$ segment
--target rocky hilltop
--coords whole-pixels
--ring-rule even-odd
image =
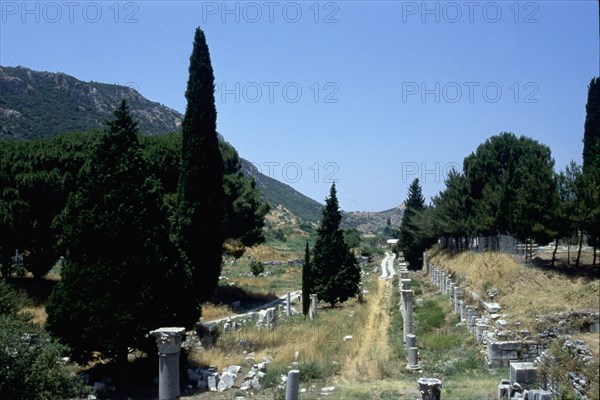
[[[389,220],[391,228],[399,229],[404,211],[404,203],[398,206],[387,210],[376,212],[363,211],[357,212],[344,212],[342,220],[342,228],[355,228],[363,233],[375,233],[383,231],[386,228]]]
[[[183,115],[175,110],[147,99],[134,88],[120,85],[94,82],[84,82],[64,73],[57,73],[36,71],[23,67],[0,67],[0,138],[11,139],[31,139],[74,131],[85,131],[106,126],[105,121],[111,118],[112,113],[122,99],[127,101],[133,116],[137,119],[142,134],[159,134],[179,130]]]

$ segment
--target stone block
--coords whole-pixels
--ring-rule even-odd
[[[499,385],[498,386],[498,395],[497,400],[500,400],[509,399],[509,394],[510,384],[508,380],[503,379]]]
[[[237,377],[236,375],[228,371],[221,375],[217,388],[219,392],[222,392],[233,387],[234,384]]]
[[[510,379],[511,385],[517,383],[521,385],[524,389],[528,389],[532,388],[536,381],[537,377],[537,369],[532,362],[511,362],[510,365]]]
[[[499,312],[501,310],[501,306],[497,303],[487,302],[483,302],[483,306],[487,312],[491,314],[495,314]]]
[[[529,391],[528,392],[528,399],[531,400],[553,400],[553,393],[545,390],[531,390]]]
[[[207,384],[210,391],[217,391],[218,378],[218,374],[214,373],[214,374],[208,376],[207,379]]]
[[[499,346],[502,351],[518,351],[522,350],[523,344],[522,342],[516,341],[507,341],[505,342],[498,342]]]

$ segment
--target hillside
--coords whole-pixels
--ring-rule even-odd
[[[256,185],[264,199],[266,199],[274,209],[278,204],[283,206],[297,217],[305,221],[318,221],[321,217],[323,205],[316,201],[306,196],[289,186],[259,172],[257,168],[249,161],[242,159],[242,169],[244,173],[255,178]]]
[[[106,126],[104,121],[111,118],[113,111],[122,99],[127,100],[132,115],[137,119],[142,134],[160,134],[178,130],[182,120],[182,115],[173,109],[147,99],[131,87],[95,82],[84,82],[66,74],[34,71],[23,67],[0,67],[0,139],[31,139],[75,131],[85,131]]]
[[[18,140],[40,138],[73,131],[85,131],[106,126],[104,121],[112,119],[112,113],[122,98],[126,99],[132,113],[138,121],[141,133],[146,135],[167,133],[179,130],[183,115],[177,111],[145,98],[133,88],[112,84],[93,82],[84,82],[63,73],[41,72],[22,67],[0,67],[0,139]],[[322,205],[316,201],[305,196],[288,185],[262,174],[249,162],[242,158],[243,172],[254,177],[261,195],[274,208],[280,205],[289,210],[300,219],[307,221],[316,221],[320,218]]]
[[[384,230],[387,225],[388,218],[390,221],[391,227],[396,229],[400,227],[401,222],[404,211],[404,203],[398,206],[387,210],[376,212],[369,212],[365,211],[357,212],[344,212],[342,220],[342,228],[355,228],[364,233],[376,233]]]

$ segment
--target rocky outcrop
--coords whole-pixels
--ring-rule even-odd
[[[22,67],[0,67],[0,138],[20,139],[42,137],[76,130],[81,131],[105,127],[105,121],[112,117],[112,113],[123,99],[127,101],[132,114],[137,121],[142,134],[161,134],[179,130],[183,116],[173,109],[147,99],[138,92],[136,85],[132,83],[127,86],[94,82],[84,82],[62,72],[58,73],[35,71]]]

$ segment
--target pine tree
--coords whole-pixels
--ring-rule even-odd
[[[137,127],[123,101],[114,114],[116,119],[109,123],[109,129],[104,133],[80,172],[78,189],[70,195],[60,220],[62,231],[61,244],[66,250],[61,279],[51,294],[47,308],[47,329],[72,348],[75,358],[85,360],[92,351],[100,351],[103,356],[125,361],[128,347],[148,350],[153,345],[146,337],[148,332],[161,326],[192,326],[199,316],[198,306],[186,296],[186,282],[190,279],[177,264],[174,248],[169,239],[167,217],[162,209],[162,190],[156,178],[149,174],[141,153],[137,137]]]
[[[303,313],[305,317],[308,315],[310,307],[310,301],[311,287],[310,283],[311,273],[311,268],[309,246],[308,242],[307,240],[305,251],[305,256],[303,268],[302,273],[302,301]]]
[[[182,126],[182,151],[180,176],[178,186],[178,204],[175,239],[186,258],[191,273],[196,295],[199,301],[203,302],[209,299],[215,292],[220,274],[224,239],[223,226],[224,209],[223,176],[224,167],[219,147],[216,129],[216,112],[214,94],[214,79],[209,52],[203,30],[196,28],[193,49],[190,59],[189,78],[186,92],[187,106]]]
[[[312,291],[317,294],[319,299],[328,302],[333,306],[338,302],[343,302],[358,293],[360,280],[360,269],[354,256],[345,242],[343,232],[340,228],[341,218],[335,184],[331,186],[330,194],[326,201],[322,220],[317,232],[318,236],[314,247],[311,282]]]
[[[268,203],[262,200],[254,179],[243,174],[241,161],[235,148],[226,142],[220,141],[220,147],[224,165],[224,199],[223,203],[224,209],[224,216],[223,220],[225,244],[224,248],[226,253],[239,259],[243,254],[246,248],[262,243],[265,239],[263,229],[265,222],[264,218],[270,209]]]
[[[418,223],[419,214],[423,212],[425,205],[419,180],[417,177],[411,184],[408,189],[408,196],[405,202],[405,208],[401,223],[400,237],[397,246],[397,250],[401,251],[408,262],[410,267],[414,269],[420,264],[419,262],[422,258],[422,254],[425,249],[421,241]]]
[[[554,177],[554,161],[549,147],[524,136],[518,137],[512,133],[506,132],[492,137],[478,147],[475,152],[465,158],[463,165],[464,174],[468,182],[469,196],[473,203],[472,221],[474,231],[483,235],[492,235],[498,232],[513,234],[523,241],[532,238],[544,244],[550,239],[551,233],[553,203],[556,192],[556,181]]]

